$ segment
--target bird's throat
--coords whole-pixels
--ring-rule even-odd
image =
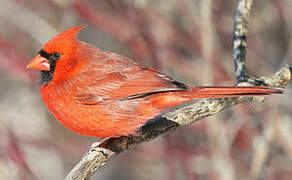
[[[41,71],[40,78],[40,85],[42,86],[47,84],[51,81],[52,81],[53,76],[55,68],[55,67],[56,66],[51,64],[51,70],[49,71]]]
[[[50,65],[50,71],[46,71],[46,70],[41,71],[40,80],[40,85],[42,86],[47,84],[51,81],[52,81],[54,73],[56,66],[56,60],[52,59],[52,54],[50,54],[44,51],[45,50],[40,50],[39,54],[43,57],[47,59],[49,61]]]

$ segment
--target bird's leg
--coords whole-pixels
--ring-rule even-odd
[[[94,149],[104,142],[110,138],[108,137],[106,138],[101,138],[99,139],[91,145],[90,149]]]

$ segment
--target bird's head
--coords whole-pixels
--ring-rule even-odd
[[[71,64],[74,64],[73,60],[76,53],[77,47],[79,41],[76,39],[79,31],[87,25],[80,25],[75,27],[68,29],[54,37],[46,43],[38,53],[27,66],[27,68],[31,68],[41,70],[41,85],[45,84],[52,80],[53,76],[56,76],[56,73],[61,74],[66,72],[70,68]]]

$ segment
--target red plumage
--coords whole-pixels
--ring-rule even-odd
[[[166,75],[159,72],[153,69],[146,67],[118,54],[107,52],[103,52],[96,47],[76,39],[79,30],[85,26],[78,26],[67,30],[53,38],[44,45],[39,55],[32,60],[28,67],[42,70],[41,83],[42,84],[40,88],[43,101],[59,122],[76,133],[84,135],[102,137],[115,137],[135,134],[140,127],[168,108],[199,98],[215,98],[256,95],[265,95],[273,93],[281,93],[282,91],[278,89],[270,87],[191,87],[175,81]]]

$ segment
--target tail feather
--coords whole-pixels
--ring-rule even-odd
[[[221,98],[228,97],[247,96],[258,96],[274,94],[282,94],[283,92],[283,88],[275,87],[258,86],[242,87],[236,87],[232,86],[228,87],[213,87],[209,86],[211,87],[196,87],[192,88],[192,94],[193,98]]]

